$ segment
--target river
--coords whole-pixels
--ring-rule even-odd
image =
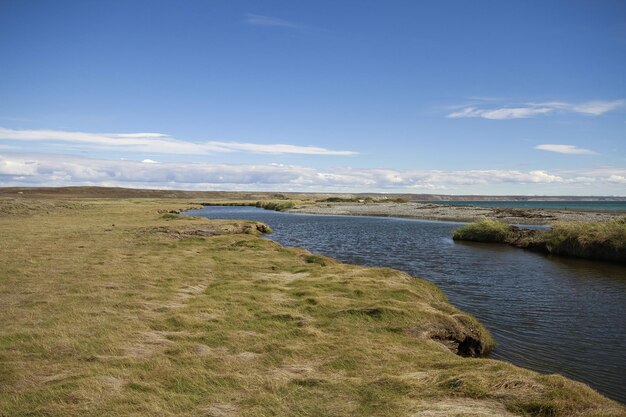
[[[545,373],[558,373],[588,384],[610,398],[626,403],[626,278],[626,268],[620,265],[546,256],[499,244],[457,243],[451,239],[451,233],[460,223],[369,217],[329,216],[281,213],[251,207],[207,207],[186,213],[211,218],[259,220],[271,226],[275,232],[267,237],[287,246],[300,247],[350,263],[395,268],[435,283],[455,306],[476,316],[491,332],[498,344],[491,357]]]

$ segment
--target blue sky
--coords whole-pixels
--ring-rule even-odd
[[[459,194],[626,195],[626,3],[619,1],[338,1],[62,1],[0,1],[0,186],[108,185],[157,188],[308,191],[362,191]]]

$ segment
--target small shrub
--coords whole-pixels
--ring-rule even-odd
[[[402,203],[406,203],[410,200],[402,197],[392,198],[381,198],[375,199],[371,197],[352,197],[348,198],[340,197],[329,197],[329,198],[318,200],[318,202],[351,203],[384,203],[389,202]]]
[[[486,219],[468,224],[454,231],[453,238],[455,240],[464,240],[482,242],[504,242],[511,234],[509,226],[502,222],[495,220]]]
[[[262,208],[267,210],[282,211],[296,207],[294,201],[257,201],[255,205],[257,207]]]
[[[308,263],[313,264],[317,264],[321,266],[327,266],[329,262],[328,258],[322,257],[324,256],[314,255],[310,255],[305,258],[305,262]]]
[[[355,198],[330,197],[322,200],[319,200],[319,202],[333,202],[337,203],[348,202],[356,202],[359,200]]]

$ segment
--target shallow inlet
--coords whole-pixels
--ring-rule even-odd
[[[307,215],[275,212],[249,207],[206,207],[187,214],[214,218],[258,220],[269,224],[274,231],[270,238],[286,246],[297,246],[350,263],[391,267],[431,281],[444,291],[454,305],[476,316],[492,333],[498,344],[492,356],[536,371],[561,374],[590,385],[608,397],[626,404],[626,319],[626,267],[606,263],[550,257],[498,244],[454,243],[450,236],[458,223],[422,221],[387,218]]]

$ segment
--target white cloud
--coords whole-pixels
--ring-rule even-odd
[[[578,104],[563,103],[559,102],[553,103],[545,103],[542,105],[553,105],[554,108],[562,109],[587,115],[599,116],[605,113],[616,109],[624,105],[624,100],[604,101],[597,100]]]
[[[513,192],[526,186],[536,191],[550,189],[560,191],[565,187],[579,187],[590,184],[593,190],[601,186],[624,195],[623,185],[626,178],[626,169],[607,168],[596,170],[565,172],[502,170],[465,170],[453,171],[431,170],[413,170],[337,168],[325,169],[279,164],[249,165],[192,163],[146,163],[142,161],[89,159],[75,156],[28,154],[2,154],[0,158],[0,185],[32,186],[39,185],[112,185],[129,187],[194,189],[311,191],[330,191],[343,192],[360,191],[431,192],[435,190],[455,191],[482,190],[483,194],[495,189],[502,189]]]
[[[353,151],[331,150],[314,146],[301,146],[285,144],[261,144],[234,142],[210,141],[198,143],[176,139],[162,133],[123,133],[119,134],[107,133],[93,133],[70,131],[44,130],[17,130],[0,128],[0,139],[31,142],[70,143],[75,146],[102,149],[122,149],[128,152],[143,152],[169,154],[204,155],[229,152],[242,152],[272,154],[291,154],[344,156],[357,154]]]
[[[34,176],[38,174],[38,167],[36,161],[31,161],[19,159],[13,159],[3,158],[0,154],[0,176],[4,175],[11,176]]]
[[[450,113],[445,117],[452,118],[481,118],[493,120],[502,120],[526,118],[558,112],[575,113],[591,116],[598,116],[621,107],[625,104],[625,100],[605,101],[597,100],[574,104],[576,103],[559,102],[555,101],[551,102],[527,103],[515,105],[510,105],[493,108],[481,108],[474,106],[461,106],[461,110]]]
[[[150,159],[145,159],[141,161],[144,163],[155,164],[160,162]]]
[[[534,147],[535,149],[553,152],[565,154],[595,154],[597,153],[589,149],[581,148],[573,145],[557,144],[541,144]]]
[[[488,110],[484,109],[478,109],[474,107],[469,107],[457,112],[453,112],[446,117],[452,118],[477,117],[494,120],[500,120],[522,118],[527,118],[535,115],[548,113],[552,111],[552,109],[543,107],[533,108],[528,107],[504,108]]]
[[[626,184],[626,176],[618,175],[610,175],[607,180],[612,183],[622,184]]]

